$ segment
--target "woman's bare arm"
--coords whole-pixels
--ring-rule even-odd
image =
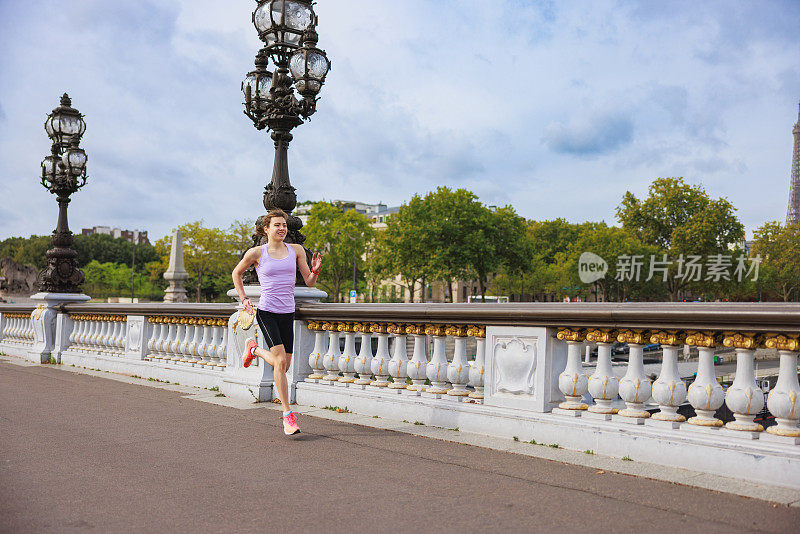
[[[232,272],[232,278],[236,291],[248,312],[252,313],[252,306],[244,291],[242,275],[249,267],[257,263],[260,258],[261,250],[261,246],[250,248],[235,267]]]
[[[316,283],[321,266],[322,260],[321,254],[317,253],[313,256],[311,269],[308,265],[305,250],[301,245],[291,244],[295,251],[297,259],[297,266],[308,288],[309,287],[313,287]]]

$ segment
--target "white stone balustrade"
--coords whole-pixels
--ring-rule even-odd
[[[217,370],[224,369],[226,364],[225,352],[227,343],[227,319],[216,317],[187,317],[165,316],[150,316],[147,320],[152,326],[149,337],[146,342],[147,351],[146,360],[168,362],[177,365]]]
[[[19,312],[2,313],[3,322],[2,343],[25,348],[32,346],[34,342],[34,328],[31,313]]]
[[[122,315],[90,314],[73,314],[69,316],[73,323],[72,332],[69,336],[70,344],[69,350],[82,353],[96,353],[117,356],[121,356],[125,350],[126,316]]]

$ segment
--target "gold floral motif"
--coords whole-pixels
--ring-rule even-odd
[[[481,338],[485,338],[485,327],[476,325],[470,325],[467,329],[466,335],[472,337]]]
[[[565,341],[578,342],[582,342],[586,337],[586,329],[576,329],[576,330],[565,328],[560,328],[556,335],[557,339]]]
[[[404,326],[400,323],[391,323],[387,325],[387,330],[390,334],[401,335],[404,333]]]
[[[800,341],[797,336],[788,336],[780,334],[768,334],[764,343],[767,348],[788,351],[797,351],[800,346]]]
[[[444,325],[429,324],[425,326],[425,334],[433,336],[442,336],[446,335],[445,332],[446,329]]]
[[[590,329],[586,335],[586,340],[595,343],[612,343],[617,340],[619,333],[617,330],[611,329]]]
[[[679,346],[684,343],[686,336],[685,332],[671,330],[669,331],[660,331],[653,333],[650,337],[650,342],[670,346]]]
[[[327,321],[323,323],[323,328],[324,330],[329,332],[338,331],[336,325],[336,323],[328,322]]]
[[[388,325],[384,323],[371,323],[370,326],[370,331],[373,333],[386,334],[388,330]]]
[[[635,329],[626,329],[619,332],[617,339],[619,342],[623,342],[635,344],[646,344],[649,337],[649,332],[645,330]]]
[[[339,322],[338,321],[337,326],[338,331],[343,332],[353,332],[352,327],[352,323],[344,322]]]
[[[405,327],[405,331],[407,334],[418,335],[424,335],[424,325],[416,324],[406,324]]]
[[[723,345],[726,347],[730,347],[742,349],[755,349],[762,344],[765,335],[761,334],[744,332],[724,332]]]
[[[467,325],[447,325],[445,328],[445,335],[459,337],[466,337],[467,333]]]
[[[688,345],[709,348],[713,348],[723,344],[723,335],[715,332],[709,332],[689,331],[684,342]]]

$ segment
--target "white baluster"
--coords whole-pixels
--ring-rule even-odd
[[[78,315],[70,315],[69,317],[73,322],[73,326],[72,330],[69,335],[70,349],[76,345],[76,341],[83,325],[83,321],[80,321]]]
[[[94,346],[93,342],[95,338],[99,328],[99,323],[94,315],[90,315],[87,319],[89,323],[89,326],[86,333],[83,337],[82,344],[82,350],[85,352],[89,352],[93,350]]]
[[[682,347],[685,335],[675,332],[665,332],[661,331],[651,336],[650,343],[660,343],[662,347],[662,366],[659,376],[652,386],[652,396],[659,405],[660,411],[652,415],[652,419],[661,421],[680,422],[685,421],[685,417],[677,412],[679,406],[683,404],[687,397],[687,389],[685,384],[681,379],[678,369],[678,350]]]
[[[219,357],[217,352],[222,342],[222,337],[224,326],[226,320],[222,318],[214,318],[207,321],[208,338],[204,340],[201,349],[199,365],[204,366],[222,367],[225,362],[225,356]]]
[[[373,379],[371,368],[373,356],[372,353],[370,327],[369,323],[358,323],[356,326],[356,331],[361,333],[361,344],[358,355],[356,358],[354,365],[356,371],[359,375],[359,379],[354,382],[358,385],[367,385],[371,383]]]
[[[412,380],[412,384],[407,386],[407,390],[420,392],[425,389],[425,382],[427,378],[427,370],[428,360],[426,350],[426,337],[424,325],[408,325],[406,331],[414,335],[414,347],[412,357],[406,368],[408,377]]]
[[[391,324],[389,327],[389,332],[395,335],[394,340],[394,345],[391,358],[388,365],[388,371],[394,382],[389,383],[388,388],[399,392],[406,389],[407,368],[408,360],[406,341],[406,327],[402,324]]]
[[[557,333],[557,338],[567,343],[567,362],[564,371],[558,376],[558,385],[566,400],[559,404],[559,408],[565,410],[580,411],[588,409],[588,405],[582,402],[582,396],[588,389],[588,379],[583,369],[581,359],[581,351],[582,343],[585,338],[585,330],[560,329]]]
[[[370,327],[371,332],[377,334],[378,340],[375,357],[373,358],[371,366],[372,373],[375,379],[369,384],[374,387],[387,387],[389,383],[388,380],[388,368],[390,359],[391,359],[388,348],[388,325],[384,324],[372,323]]]
[[[766,346],[770,348],[777,348],[780,359],[780,365],[778,378],[774,388],[770,391],[767,402],[769,410],[775,418],[777,424],[766,429],[769,434],[791,437],[800,437],[800,428],[797,423],[800,419],[800,407],[797,402],[800,395],[800,386],[798,382],[797,359],[800,344],[797,338],[789,338],[783,335],[772,337],[766,341]]]
[[[755,349],[758,344],[755,335],[735,333],[726,336],[723,342],[726,347],[736,347],[736,372],[733,384],[728,389],[726,393],[726,403],[729,409],[733,412],[735,420],[727,423],[724,428],[740,431],[759,432],[763,430],[762,425],[754,422],[754,418],[764,407],[764,395],[755,380],[754,365],[754,359]]]
[[[182,318],[182,322],[185,323],[184,335],[178,347],[178,361],[182,363],[189,363],[191,360],[190,353],[191,355],[191,344],[194,338],[196,327],[197,319],[193,317],[189,317],[187,318]]]
[[[322,328],[322,323],[315,321],[308,322],[308,329],[315,332],[315,340],[314,347],[309,356],[309,364],[313,371],[306,380],[313,381],[321,379],[324,375],[324,367],[322,361],[325,348],[324,343],[327,336]],[[363,342],[363,333],[362,335],[362,344]]]
[[[425,392],[432,394],[446,394],[448,390],[447,375],[448,362],[446,357],[445,348],[445,327],[442,325],[427,325],[426,330],[427,334],[433,336],[433,351],[430,362],[428,363],[426,373],[431,385],[425,388]]]
[[[194,357],[193,364],[203,366],[214,363],[214,359],[207,354],[209,347],[212,343],[213,325],[218,319],[206,318],[201,320],[202,325],[200,338],[193,351]]]
[[[451,335],[455,337],[453,358],[447,369],[447,377],[452,386],[446,393],[451,396],[468,396],[470,392],[466,388],[469,378],[469,372],[470,368],[467,360],[466,347],[467,326],[451,326],[446,329],[446,335]]]
[[[169,351],[170,355],[168,359],[172,361],[177,362],[181,360],[181,347],[186,339],[187,331],[187,318],[177,318],[177,327],[175,337],[170,343]]]
[[[327,372],[322,380],[334,382],[339,380],[339,373],[338,362],[341,355],[339,344],[339,335],[336,323],[331,323],[325,322],[323,328],[329,332],[329,339],[328,350],[323,358],[323,364]]]
[[[205,328],[206,320],[201,317],[197,318],[193,317],[190,321],[192,328],[191,333],[191,337],[184,350],[184,355],[181,359],[182,362],[194,365],[200,362],[202,360],[197,357],[197,349],[200,345],[200,340],[202,339],[203,329]]]
[[[706,427],[721,427],[724,422],[714,417],[715,412],[723,405],[725,394],[716,377],[714,366],[714,347],[721,341],[712,333],[692,332],[687,337],[687,345],[697,345],[699,354],[697,375],[693,383],[689,386],[687,398],[694,409],[697,415],[688,420],[688,424]]]
[[[223,318],[218,321],[221,331],[221,340],[217,346],[216,353],[216,359],[215,366],[219,369],[225,369],[227,365],[226,349],[228,341],[228,337],[227,320]]]
[[[114,352],[117,354],[123,354],[125,350],[125,344],[127,332],[127,316],[117,316],[117,326],[113,343],[114,347]],[[144,331],[140,335],[144,336]]]
[[[470,385],[474,386],[474,391],[468,395],[470,398],[479,399],[484,399],[484,393],[485,359],[485,327],[472,326],[467,330],[467,335],[472,336],[476,338],[476,356],[469,373],[470,379]]]
[[[345,343],[344,350],[339,359],[338,366],[343,375],[339,380],[340,383],[351,383],[355,382],[355,378],[356,370],[354,366],[355,360],[357,356],[355,349],[355,334],[352,323],[339,322],[337,327],[340,332],[344,332],[345,338]]]
[[[163,325],[159,322],[157,322],[158,317],[148,317],[148,322],[154,325],[151,331],[150,336],[147,343],[148,351],[147,355],[147,359],[156,359],[156,351],[155,347],[158,342],[161,335]]]
[[[619,395],[625,402],[627,407],[619,412],[619,416],[638,419],[650,418],[650,414],[644,408],[644,403],[650,398],[652,391],[652,385],[644,372],[643,361],[643,350],[646,339],[644,332],[627,330],[619,334],[618,341],[627,341],[629,346],[629,359],[625,376],[619,382]]]
[[[157,347],[158,357],[163,360],[169,359],[169,348],[173,339],[174,339],[177,329],[177,325],[174,317],[162,317],[161,320],[164,324],[166,331],[163,333],[162,338]]]

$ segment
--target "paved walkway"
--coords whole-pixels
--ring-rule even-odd
[[[186,399],[184,393],[123,383],[46,366],[20,366],[0,361],[0,532],[207,532],[292,531],[317,532],[452,532],[501,531],[597,532],[632,531],[662,532],[693,531],[713,532],[748,531],[795,532],[800,521],[800,508],[541,459],[308,416],[301,417],[303,433],[293,439],[281,435],[276,412],[268,407],[243,410]]]

